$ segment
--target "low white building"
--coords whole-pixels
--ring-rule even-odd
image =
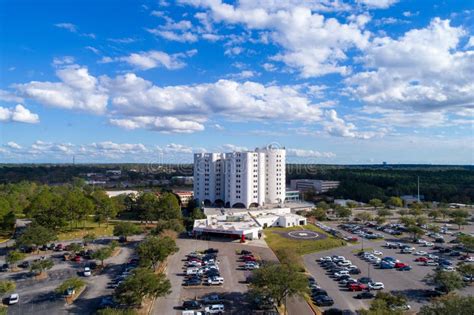
[[[307,221],[305,217],[292,213],[290,208],[276,208],[255,210],[239,209],[225,209],[205,208],[206,219],[199,220],[195,220],[193,230],[194,234],[209,234],[219,236],[226,236],[232,238],[241,238],[243,234],[246,239],[254,239],[258,238],[264,228],[271,227],[289,227],[301,225],[306,225]]]

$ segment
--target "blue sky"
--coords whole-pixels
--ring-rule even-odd
[[[210,151],[231,151],[276,143],[288,149],[288,160],[292,162],[341,164],[400,163],[474,164],[473,124],[474,106],[474,7],[473,1],[345,0],[244,0],[235,2],[215,0],[143,1],[12,1],[0,0],[0,162],[71,162],[74,155],[77,162],[190,162],[193,152]]]

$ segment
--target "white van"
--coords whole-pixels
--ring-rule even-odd
[[[199,311],[187,310],[184,311],[183,310],[181,314],[184,315],[203,315],[203,313]]]

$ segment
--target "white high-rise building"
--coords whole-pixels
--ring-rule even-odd
[[[261,206],[268,204],[282,203],[285,199],[285,190],[286,170],[285,165],[286,153],[285,149],[270,146],[263,148],[258,148],[254,151],[223,153],[198,153],[194,155],[194,196],[200,202],[207,206],[243,207],[247,208]]]

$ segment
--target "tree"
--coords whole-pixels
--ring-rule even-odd
[[[63,294],[70,288],[74,290],[78,290],[86,285],[86,283],[81,279],[77,277],[73,277],[66,280],[60,285],[55,289],[55,292],[59,294]]]
[[[457,224],[460,231],[462,225],[466,225],[467,223],[467,218],[469,217],[469,213],[467,210],[461,209],[456,209],[452,211],[451,211],[450,215],[453,219],[453,223]]]
[[[421,315],[446,315],[450,314],[463,315],[470,315],[474,314],[474,296],[459,296],[455,294],[449,294],[449,295],[434,300],[431,304],[422,306],[418,314]]]
[[[47,270],[51,269],[54,265],[54,262],[50,259],[46,259],[44,260],[38,260],[33,262],[30,267],[30,271],[35,273],[37,274],[41,274]]]
[[[129,306],[140,305],[144,297],[154,298],[167,295],[171,292],[171,285],[169,281],[163,273],[157,274],[146,268],[136,268],[128,278],[117,287],[114,295],[115,299],[121,303]]]
[[[27,227],[22,235],[18,239],[16,242],[17,247],[25,246],[29,247],[30,246],[40,246],[45,245],[50,242],[58,238],[55,233],[51,230],[45,227],[38,225],[34,224]]]
[[[458,272],[435,271],[435,273],[427,276],[428,279],[432,281],[435,285],[443,291],[447,293],[451,292],[455,290],[463,287],[463,281],[461,277]]]
[[[399,211],[398,209],[398,213],[400,216],[404,216],[408,215],[409,211],[408,213],[408,210],[404,209],[400,209]]]
[[[66,208],[63,207],[63,195],[64,187],[57,187],[53,189],[48,186],[43,186],[39,193],[34,196],[30,202],[29,206],[25,210],[27,216],[36,224],[52,230],[57,230],[68,225],[68,219],[71,217]]]
[[[464,235],[459,235],[457,238],[462,245],[463,245],[466,252],[470,252],[474,251],[474,236],[473,236],[466,234]]]
[[[370,212],[364,211],[365,212],[360,212],[355,215],[355,217],[359,219],[360,221],[364,222],[371,221],[373,218],[372,214]]]
[[[328,205],[325,201],[321,201],[317,203],[316,206],[316,207],[321,209],[326,210],[330,209],[329,203]]]
[[[20,252],[15,250],[13,250],[8,253],[5,259],[7,263],[11,264],[16,266],[16,263],[22,260],[26,257],[26,254]]]
[[[113,234],[116,236],[121,236],[126,238],[130,236],[140,234],[142,231],[141,227],[133,223],[129,222],[118,222],[114,227]]]
[[[467,220],[465,218],[461,217],[454,217],[453,222],[454,224],[458,225],[458,229],[461,230],[461,228],[463,225],[467,225]]]
[[[135,310],[131,309],[124,309],[108,308],[104,308],[106,309],[102,309],[98,310],[96,314],[99,315],[137,315],[137,313]]]
[[[178,198],[172,193],[167,192],[161,194],[159,198],[159,205],[158,212],[156,216],[158,220],[183,219],[182,218],[182,213],[181,208],[179,204]]]
[[[351,216],[352,212],[352,210],[348,208],[342,206],[336,205],[335,210],[336,215],[340,218],[347,218]]]
[[[149,267],[151,266],[155,271],[157,267],[159,262],[163,262],[168,256],[178,251],[178,246],[177,248],[176,243],[171,237],[164,237],[160,238],[155,236],[151,236],[146,238],[138,247],[137,252],[140,259],[140,263],[144,266]]]
[[[83,238],[83,243],[86,245],[90,244],[88,243],[93,243],[96,239],[96,235],[93,233],[90,233],[86,234]]]
[[[432,224],[428,226],[427,229],[432,232],[437,233],[439,233],[441,229],[438,225],[436,225]]]
[[[381,225],[385,223],[386,222],[386,218],[385,217],[377,216],[375,219],[376,223],[379,225]]]
[[[390,210],[382,208],[380,209],[378,209],[377,212],[378,216],[384,217],[386,216],[390,216],[391,214]]]
[[[414,219],[416,220],[416,224],[419,226],[425,225],[427,222],[428,221],[426,217],[424,216],[418,216]]]
[[[136,211],[140,220],[144,221],[147,223],[155,218],[155,214],[159,206],[159,201],[157,196],[153,193],[142,193],[138,198],[136,204]]]
[[[441,216],[441,212],[439,210],[435,209],[428,211],[428,216],[434,220],[432,221],[436,221],[437,218]]]
[[[95,259],[100,260],[101,262],[101,263],[102,268],[104,265],[104,261],[111,256],[113,251],[112,250],[110,247],[103,247],[97,250],[92,254],[92,258]]]
[[[370,200],[369,203],[373,208],[374,206],[374,209],[378,209],[376,208],[381,207],[383,206],[383,202],[380,199],[374,198]]]
[[[457,270],[462,274],[465,275],[469,275],[472,277],[474,277],[474,264],[468,263],[461,263],[461,264],[457,266]],[[470,282],[474,281],[471,278]]]
[[[353,201],[348,201],[346,204],[348,208],[353,209],[357,207],[358,205],[358,203]]]
[[[411,225],[407,227],[408,232],[413,234],[413,240],[415,241],[420,237],[425,234],[425,231],[420,227],[416,225]]]
[[[403,200],[399,197],[392,196],[387,200],[386,205],[390,207],[403,207]]]
[[[12,292],[16,289],[16,285],[14,281],[6,280],[0,280],[0,295],[3,295],[7,293]]]
[[[83,247],[82,246],[81,244],[77,243],[72,243],[68,245],[68,250],[75,254],[80,251],[81,251]]]
[[[393,295],[389,293],[383,292],[378,292],[375,298],[371,303],[369,310],[364,309],[358,310],[358,314],[365,315],[401,315],[405,312],[401,310],[394,309],[394,307],[406,305],[407,301],[406,297],[399,295]]]
[[[152,232],[154,234],[159,234],[165,230],[172,230],[178,233],[184,232],[185,230],[181,220],[179,219],[171,219],[169,220],[158,220],[155,227]]]
[[[327,220],[327,215],[326,210],[325,210],[321,208],[315,208],[310,212],[310,216],[313,216],[316,220],[320,221],[324,221]]]
[[[97,190],[92,193],[92,198],[95,204],[95,220],[100,224],[104,222],[108,225],[110,218],[114,218],[117,214],[118,210],[118,203],[117,199],[109,198],[105,191],[101,190]]]
[[[440,212],[443,218],[444,221],[447,215],[448,216],[449,216],[451,212],[451,210],[447,208],[443,208],[439,210],[441,211]]]
[[[253,290],[258,293],[272,298],[276,301],[278,306],[281,306],[285,302],[286,297],[305,293],[308,291],[307,280],[303,273],[298,272],[294,266],[283,264],[267,264],[253,271],[251,283],[250,285]]]
[[[16,220],[16,216],[14,212],[12,211],[10,211],[5,214],[6,215],[0,216],[0,230],[3,231],[9,232],[10,231],[15,227]]]

